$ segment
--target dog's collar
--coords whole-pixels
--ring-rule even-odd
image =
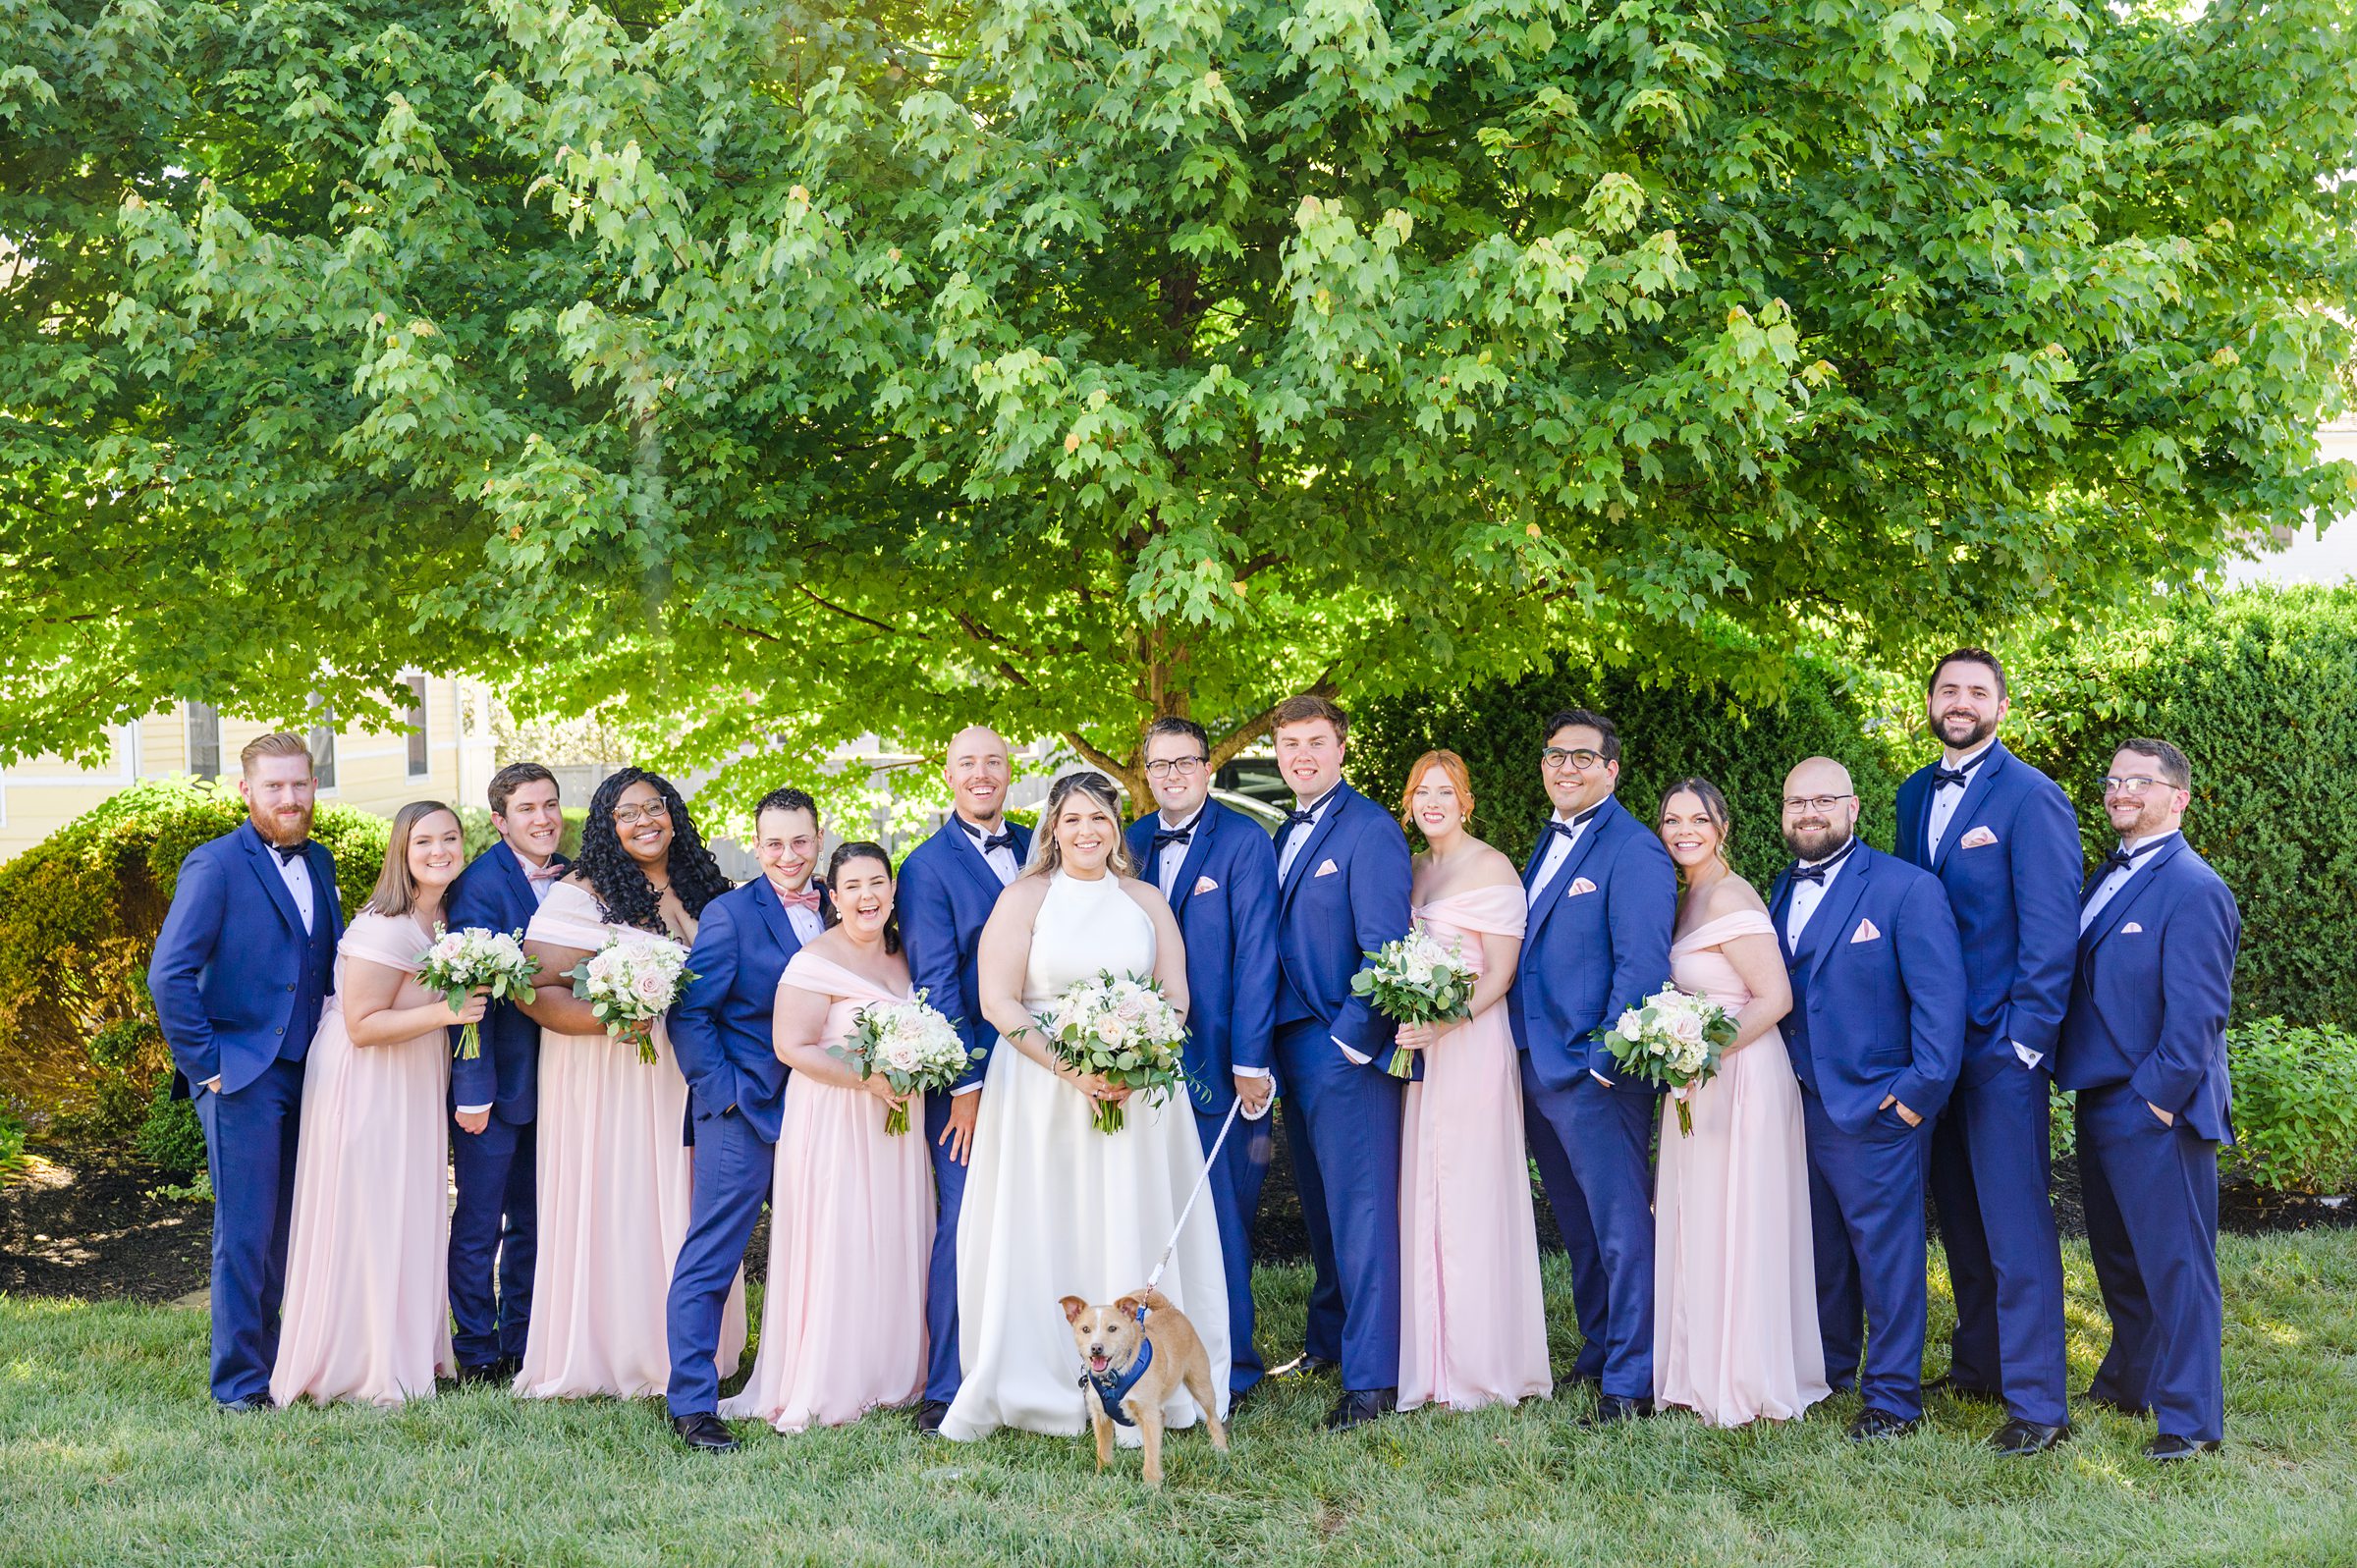
[[[1104,1409],[1112,1420],[1124,1427],[1133,1426],[1134,1422],[1123,1408],[1123,1403],[1151,1366],[1153,1348],[1151,1340],[1141,1336],[1139,1351],[1125,1372],[1098,1374],[1083,1369],[1081,1383],[1094,1388]],[[1142,1325],[1146,1313],[1141,1309],[1136,1316]]]

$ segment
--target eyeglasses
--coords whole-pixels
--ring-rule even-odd
[[[1806,810],[1822,815],[1830,815],[1841,802],[1856,798],[1851,794],[1837,794],[1807,797],[1784,797],[1781,803],[1785,812],[1794,813]]]
[[[2107,776],[2097,782],[2102,794],[2108,796],[2115,793],[2128,798],[2139,798],[2156,786],[2171,787],[2164,781],[2145,776],[2117,777]]]
[[[1169,777],[1187,777],[1202,769],[1207,763],[1207,757],[1197,757],[1151,761],[1144,765],[1144,773],[1150,779],[1160,780]]]
[[[612,815],[617,828],[629,829],[645,822],[668,820],[668,806],[664,801],[658,800],[643,807],[625,806],[617,808]]]
[[[1605,760],[1600,752],[1587,748],[1569,749],[1549,746],[1541,754],[1542,767],[1556,771],[1567,769],[1580,772],[1588,771]]]

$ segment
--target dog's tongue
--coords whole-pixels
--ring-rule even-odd
[[[1092,1372],[1101,1373],[1108,1369],[1110,1362],[1109,1358],[1101,1356],[1091,1356],[1089,1359]]]

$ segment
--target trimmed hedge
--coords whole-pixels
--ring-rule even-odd
[[[137,783],[0,868],[0,1100],[15,1100],[38,1114],[82,1118],[123,1116],[125,1096],[140,1103],[167,1061],[144,984],[145,971],[184,858],[199,843],[233,830],[247,813],[234,791],[194,781]],[[343,906],[354,910],[369,895],[382,864],[390,827],[388,820],[341,804],[320,803],[313,837],[334,855]],[[149,1034],[129,1040],[108,1028],[134,1020],[149,1020]]]
[[[1623,750],[1617,797],[1643,821],[1653,821],[1663,788],[1678,778],[1699,774],[1726,792],[1735,819],[1731,848],[1734,865],[1764,894],[1787,858],[1780,829],[1782,781],[1792,765],[1812,753],[1833,756],[1849,765],[1862,805],[1861,831],[1869,842],[1888,849],[1892,841],[1896,775],[1874,739],[1875,719],[1836,676],[1808,665],[1781,702],[1747,706],[1722,687],[1649,688],[1630,676],[1564,671],[1448,692],[1370,702],[1352,715],[1347,773],[1354,785],[1388,807],[1397,807],[1414,759],[1427,749],[1453,749],[1465,759],[1477,800],[1472,831],[1521,864],[1552,811],[1540,780],[1541,729],[1553,713],[1577,706],[1603,713],[1617,726]]]
[[[2236,1143],[2233,1159],[2257,1184],[2280,1190],[2337,1194],[2357,1191],[2357,1034],[2329,1026],[2301,1028],[2268,1016],[2229,1030],[2228,1045]]]

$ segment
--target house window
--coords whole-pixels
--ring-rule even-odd
[[[207,704],[189,702],[186,706],[187,765],[190,775],[204,779],[218,779],[221,771],[220,736],[220,717],[217,709]]]
[[[406,678],[411,697],[411,703],[405,717],[410,729],[408,739],[408,775],[413,778],[427,775],[430,770],[426,725],[427,708],[426,677],[421,675],[413,675]]]
[[[314,698],[312,708],[315,719],[307,733],[306,740],[314,761],[314,774],[317,789],[330,791],[336,787],[336,743],[335,717],[332,710]]]

